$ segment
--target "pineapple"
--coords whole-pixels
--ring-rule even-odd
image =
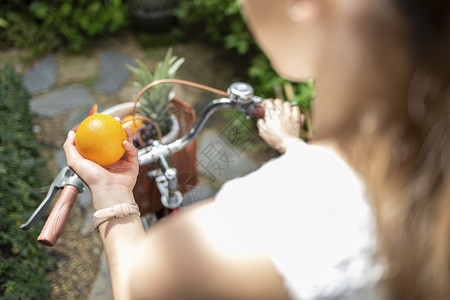
[[[165,83],[165,84],[156,85],[144,93],[140,99],[140,106],[137,112],[140,115],[152,119],[160,128],[163,134],[169,132],[172,125],[172,120],[170,119],[171,107],[167,104],[172,98],[171,92],[172,88],[169,84]],[[169,48],[163,61],[158,62],[153,74],[146,65],[142,61],[137,59],[137,68],[128,64],[125,66],[132,72],[136,78],[134,85],[138,90],[142,90],[146,85],[154,81],[162,79],[170,79],[174,78],[177,71],[184,61],[184,58],[179,58],[172,55],[172,48]]]

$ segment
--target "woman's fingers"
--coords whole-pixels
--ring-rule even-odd
[[[71,130],[72,131],[69,131],[67,138],[63,146],[63,148],[65,152],[69,166],[71,165],[73,161],[81,156],[78,152],[75,146],[75,132]]]
[[[284,109],[283,105],[283,101],[280,99],[274,99],[276,100],[271,99],[267,99],[263,102],[263,106],[265,107],[265,119],[267,120],[271,120],[275,118],[275,117],[279,118],[283,113]]]
[[[138,165],[138,152],[134,145],[128,141],[123,141],[123,146],[126,151],[126,160],[131,163]]]
[[[284,112],[291,112],[293,111],[293,107],[291,103],[287,101],[286,101],[284,102],[283,103],[283,108]]]
[[[257,126],[260,132],[261,132],[265,131],[266,127],[266,123],[265,123],[264,119],[261,118],[261,120],[260,118],[257,122]]]
[[[76,148],[75,143],[75,131],[69,131],[67,138],[63,146],[66,155],[67,161],[68,166],[77,174],[84,179],[89,179],[90,169],[102,168],[100,166],[93,162],[86,159],[80,154]],[[95,170],[92,171],[95,172]]]
[[[294,122],[297,124],[303,124],[304,120],[304,115],[301,114],[300,108],[296,105],[292,105],[290,102],[279,99],[266,99],[262,104],[265,108],[265,115],[264,120],[271,120],[278,119],[290,122]]]
[[[264,119],[272,119],[272,118],[274,114],[274,108],[273,101],[272,99],[268,99],[263,102],[265,109],[265,115]]]
[[[299,124],[303,123],[301,121],[301,115],[300,108],[297,106],[292,106],[292,118],[295,123]]]
[[[130,126],[129,123],[127,123],[123,125],[123,129],[124,128],[127,135],[127,141],[131,143],[133,142],[133,134]]]
[[[72,130],[71,129],[68,133],[68,134],[67,138],[64,144],[64,146],[69,145],[74,145],[75,143],[75,132]]]
[[[123,146],[126,151],[126,160],[134,164],[138,164],[138,152],[136,148],[134,147],[133,142],[133,134],[130,125],[127,123],[123,125],[127,135],[127,140],[123,142]]]
[[[283,113],[284,109],[283,105],[283,101],[280,99],[275,99],[274,102],[274,109],[276,113],[277,116],[281,116]]]

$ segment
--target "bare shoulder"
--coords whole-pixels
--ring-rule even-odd
[[[135,299],[272,299],[283,299],[287,297],[281,278],[264,250],[248,242],[242,243],[242,238],[239,233],[226,223],[227,219],[217,208],[214,201],[208,200],[163,220],[148,231],[147,236],[136,248],[134,262],[131,271],[131,293]]]

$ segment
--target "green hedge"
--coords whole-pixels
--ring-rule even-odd
[[[233,52],[242,57],[241,62],[244,61],[247,65],[247,71],[249,83],[253,85],[257,94],[262,97],[271,98],[278,96],[275,91],[275,86],[279,86],[283,90],[284,84],[290,82],[276,74],[267,58],[258,47],[249,31],[247,26],[241,14],[238,0],[224,0],[220,1],[202,0],[180,0],[180,5],[176,12],[184,31],[190,38],[194,37],[202,40],[212,42]],[[313,98],[314,92],[312,81],[291,83],[295,95],[295,99],[289,99],[286,94],[283,98],[296,102],[302,109],[309,109],[311,100]]]
[[[14,1],[0,0],[0,42],[0,47],[30,48],[36,56],[57,49],[66,49],[72,52],[81,52],[96,38],[104,34],[112,33],[127,25],[129,21],[128,4],[121,0],[54,0],[50,1],[38,0],[18,0]]]
[[[20,230],[19,225],[27,219],[42,200],[42,194],[38,191],[46,168],[45,160],[40,157],[39,148],[34,138],[28,108],[29,95],[22,85],[21,78],[9,64],[0,68],[0,119],[3,123],[0,127],[0,247],[1,254],[0,261],[0,299],[48,299],[50,289],[45,276],[45,271],[52,265],[53,260],[47,256],[42,246],[35,240],[43,224],[41,223],[27,231]]]

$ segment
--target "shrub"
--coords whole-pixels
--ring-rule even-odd
[[[239,8],[239,1],[233,0],[223,0],[218,2],[209,0],[181,0],[178,8],[176,14],[185,28],[186,34],[198,38],[210,41],[233,51],[242,56],[245,61],[248,61],[247,73],[249,77],[249,81],[253,86],[256,93],[260,96],[268,98],[272,98],[282,96],[276,93],[274,88],[280,85],[282,94],[284,84],[289,81],[277,75],[271,66],[269,61],[257,46],[244,21]],[[296,102],[302,109],[309,109],[311,100],[313,95],[313,87],[312,82],[291,83],[295,94],[292,99],[287,95],[283,95],[283,98]]]
[[[43,198],[38,189],[41,185],[41,179],[45,171],[45,160],[40,157],[38,145],[33,136],[30,117],[28,111],[28,94],[21,84],[21,78],[9,64],[0,69],[0,117],[2,124],[0,131],[0,214],[0,247],[1,254],[0,263],[0,299],[48,299],[50,289],[45,277],[45,271],[52,265],[52,259],[46,256],[42,246],[36,240],[41,226],[36,226],[25,232],[19,228],[20,223],[27,219]]]
[[[63,0],[48,2],[50,1],[36,1],[32,2],[29,8],[32,13],[37,19],[41,20],[43,28],[48,31],[56,30],[56,32],[71,51],[78,52],[93,38],[104,33],[111,33],[116,31],[128,23],[128,6],[121,2],[122,0],[105,1],[99,0]]]
[[[3,8],[0,14],[0,26],[3,32],[0,36],[5,46],[24,47],[32,49],[35,53],[40,54],[59,48],[65,48],[73,52],[81,52],[94,38],[103,34],[112,33],[127,25],[129,20],[128,13],[128,5],[121,0],[104,1],[100,0],[59,0],[51,1],[35,0],[31,1],[23,0],[5,2],[0,0]]]
[[[14,2],[8,2],[10,3],[0,5],[4,5],[5,9],[0,10],[0,48],[5,48],[12,47],[24,49],[30,49],[35,56],[53,50],[59,43],[54,31],[45,33],[28,11],[22,9]]]
[[[235,49],[241,55],[247,54],[255,44],[242,18],[240,13],[238,1],[234,0],[213,1],[207,0],[181,0],[178,8],[176,12],[177,17],[187,26],[188,34],[193,34],[197,37],[211,41],[223,45],[228,49]]]

